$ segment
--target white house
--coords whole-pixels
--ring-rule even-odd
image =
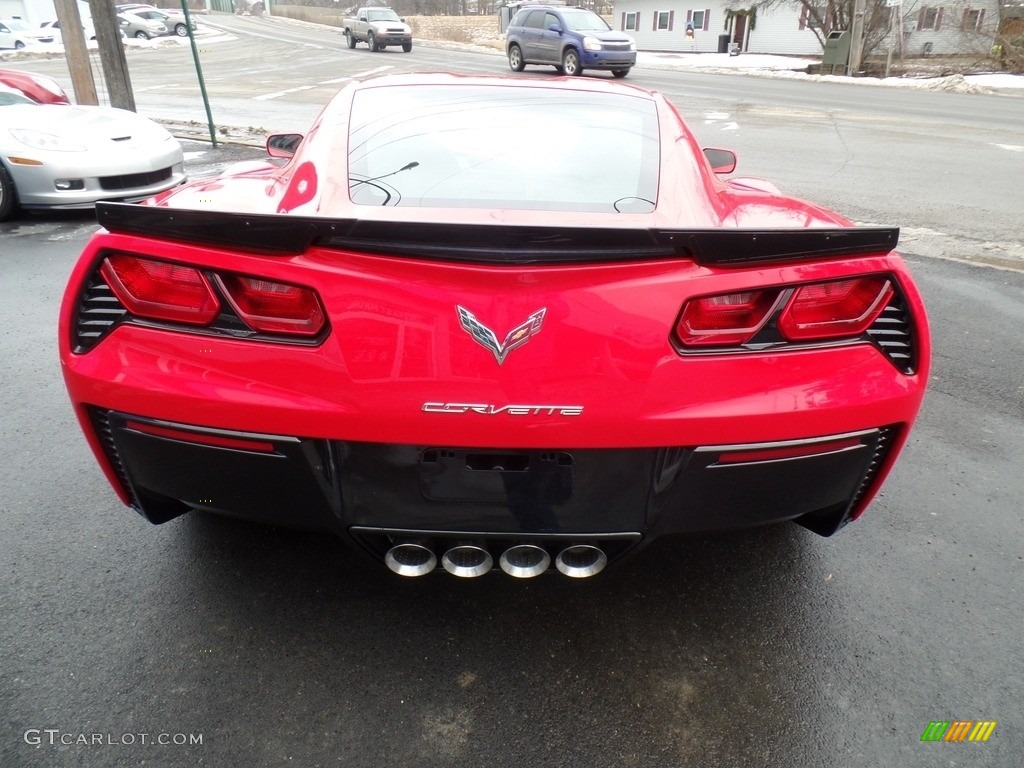
[[[798,3],[770,8],[757,8],[754,2],[738,12],[736,0],[714,4],[709,0],[699,7],[693,3],[702,0],[661,0],[616,0],[613,12],[613,27],[633,35],[640,50],[703,53],[720,51],[724,44],[735,44],[742,52],[790,55],[820,55],[823,47],[813,29],[814,16]],[[999,21],[998,0],[927,0],[938,4],[928,5],[922,0],[906,0],[893,11],[902,17],[902,29],[898,23],[894,48],[906,55],[985,53],[991,48]],[[875,52],[888,50],[885,41]],[[879,20],[888,28],[888,17]]]
[[[0,0],[0,18],[21,18],[32,26],[37,27],[43,23],[57,18],[53,0]],[[88,3],[79,2],[80,12],[88,16]]]

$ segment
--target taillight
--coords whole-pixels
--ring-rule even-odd
[[[676,335],[681,343],[688,346],[717,345],[735,345],[744,343],[754,336],[769,318],[779,295],[779,290],[759,290],[704,297],[689,300],[684,306],[676,326]]]
[[[208,325],[218,316],[221,304],[205,276],[198,269],[122,254],[112,254],[102,262],[101,273],[116,296],[130,313],[138,317],[196,325]]]
[[[859,335],[868,329],[885,307],[894,292],[888,278],[877,276],[870,276],[799,286],[779,317],[778,328],[782,335],[790,341],[817,340]]]
[[[253,329],[261,332],[305,336],[316,336],[325,326],[325,316],[317,294],[309,289],[258,278],[231,275],[217,276],[218,282],[232,307],[242,320]]]

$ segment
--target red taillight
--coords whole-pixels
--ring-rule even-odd
[[[219,315],[220,304],[205,276],[198,269],[122,254],[112,254],[105,259],[101,267],[102,274],[116,296],[131,314],[144,318],[198,325],[207,325]]]
[[[798,287],[779,318],[778,327],[783,336],[790,341],[816,340],[858,335],[864,332],[875,320],[887,304],[894,290],[886,277],[872,276],[806,285]]]
[[[260,332],[285,334],[308,337],[317,335],[325,326],[325,316],[318,297],[313,290],[257,278],[228,275],[216,277],[232,307],[246,324]]]
[[[155,436],[215,447],[266,453],[275,452],[274,444],[265,440],[255,440],[232,436],[213,433],[199,433],[171,427],[157,425],[129,420],[125,422],[125,427],[132,430]]]
[[[681,343],[688,346],[707,345],[733,345],[745,343],[757,333],[769,317],[778,297],[778,290],[760,290],[691,299],[685,304],[676,327],[676,334]]]
[[[858,437],[835,440],[761,448],[751,447],[745,450],[723,451],[719,456],[717,464],[725,464],[749,463],[765,461],[772,461],[820,455],[864,447],[862,439]]]

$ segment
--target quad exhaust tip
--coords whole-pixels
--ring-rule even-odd
[[[551,560],[550,556],[544,548],[533,544],[520,544],[508,548],[500,557],[499,564],[502,571],[515,578],[532,578],[544,573],[549,567]]]
[[[555,563],[557,570],[564,575],[573,578],[585,578],[593,576],[602,571],[607,564],[607,557],[601,549],[595,546],[584,544],[577,544],[565,548],[557,555]]]
[[[481,576],[490,571],[493,565],[493,559],[486,548],[477,544],[459,544],[448,549],[442,557],[442,566],[449,573],[455,576],[465,578],[472,578]]]
[[[433,551],[426,545],[415,542],[404,542],[395,545],[388,550],[385,556],[385,563],[390,570],[399,575],[409,577],[417,577],[425,575],[433,571],[437,564],[437,559]]]
[[[432,547],[420,541],[404,541],[395,544],[385,554],[385,564],[395,574],[406,577],[419,577],[431,573],[438,566],[438,559]],[[462,543],[452,546],[444,552],[440,562],[445,571],[460,578],[473,578],[481,576],[492,570],[494,561],[486,546],[479,543]],[[551,556],[543,546],[523,543],[511,546],[500,555],[499,564],[501,571],[515,578],[533,578],[546,572],[551,564]],[[560,573],[571,578],[587,578],[600,573],[608,563],[606,554],[598,547],[588,544],[573,544],[562,549],[555,559],[555,567]]]

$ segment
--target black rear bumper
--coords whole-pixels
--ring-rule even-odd
[[[140,514],[158,524],[195,508],[272,525],[333,531],[380,556],[388,540],[417,533],[437,537],[507,540],[608,538],[620,541],[620,553],[663,534],[734,529],[793,519],[826,536],[842,527],[870,489],[896,436],[896,427],[882,427],[844,436],[843,450],[825,450],[836,442],[831,436],[819,453],[772,459],[772,445],[810,445],[813,441],[758,445],[765,458],[752,455],[750,446],[515,451],[365,443],[231,432],[174,424],[92,408],[93,422],[110,462]]]

